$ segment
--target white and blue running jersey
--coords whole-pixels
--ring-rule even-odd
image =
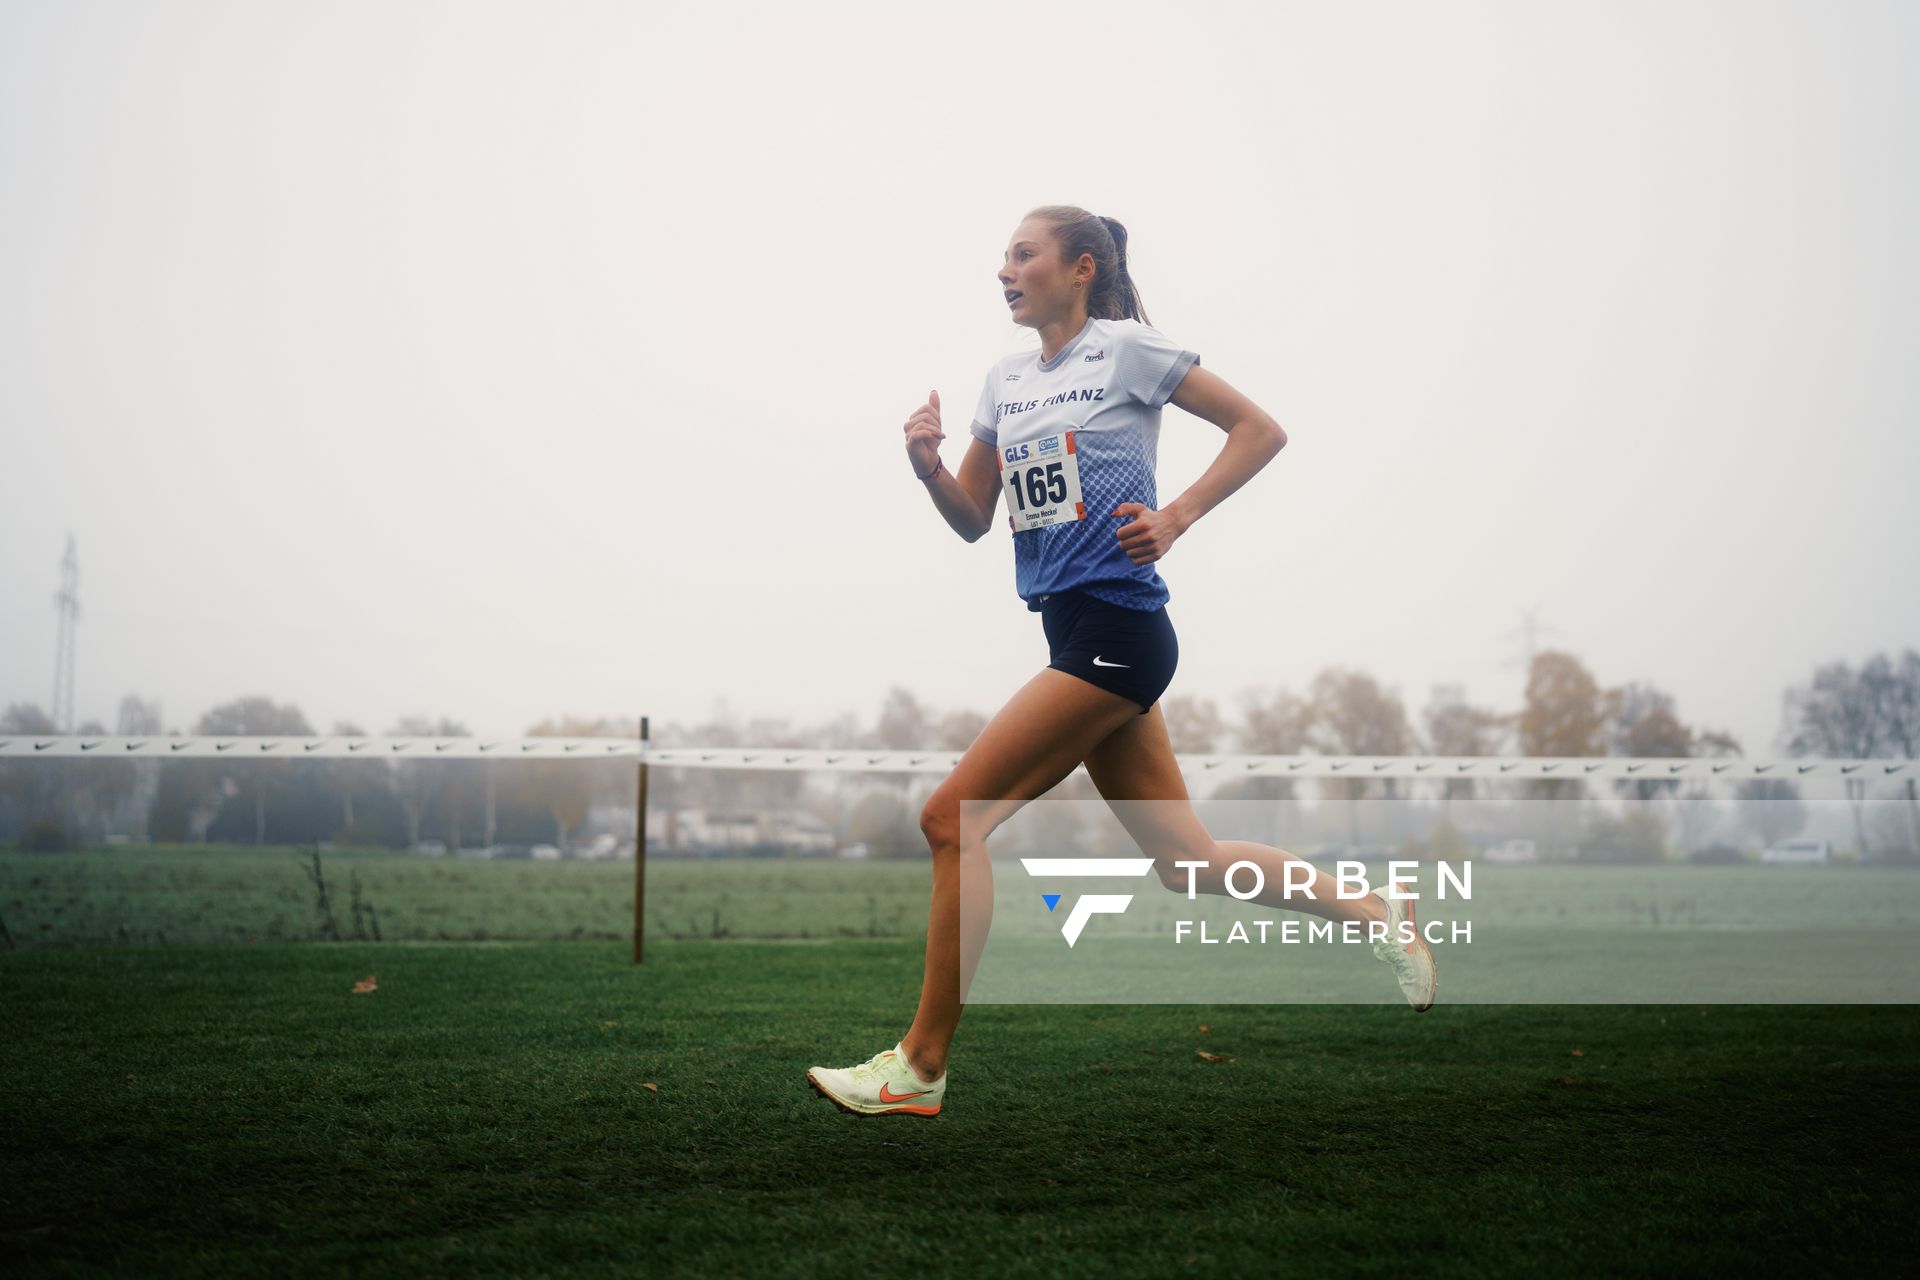
[[[972,434],[997,449],[1014,546],[1017,592],[1034,612],[1049,594],[1076,588],[1115,605],[1150,611],[1165,605],[1171,595],[1154,564],[1135,565],[1122,550],[1117,535],[1127,520],[1111,515],[1116,506],[1132,501],[1157,509],[1155,474],[1161,411],[1199,356],[1178,346],[1152,327],[1133,320],[1092,319],[1051,361],[1042,362],[1038,348],[1003,357],[990,371],[971,425]]]

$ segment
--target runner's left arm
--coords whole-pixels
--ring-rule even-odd
[[[1171,397],[1171,403],[1218,426],[1228,435],[1219,456],[1189,488],[1163,509],[1174,516],[1182,532],[1259,472],[1287,443],[1287,434],[1271,416],[1217,375],[1197,364],[1190,368]]]

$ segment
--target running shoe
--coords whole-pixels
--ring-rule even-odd
[[[946,1073],[931,1083],[921,1081],[908,1064],[903,1049],[897,1045],[894,1049],[881,1052],[865,1062],[843,1070],[815,1066],[808,1071],[808,1079],[819,1092],[845,1110],[859,1114],[877,1115],[898,1113],[931,1116],[939,1113],[946,1083]]]
[[[1373,890],[1373,896],[1380,898],[1387,910],[1388,937],[1373,944],[1374,955],[1393,969],[1402,993],[1416,1012],[1424,1012],[1432,1008],[1437,990],[1437,964],[1428,945],[1416,927],[1412,943],[1400,941],[1400,922],[1414,923],[1413,899],[1390,899],[1383,890]]]

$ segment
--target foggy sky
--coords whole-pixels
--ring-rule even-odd
[[[59,558],[72,531],[81,561],[77,715],[111,724],[123,693],[161,700],[170,726],[249,693],[297,703],[316,727],[442,714],[503,736],[555,715],[871,717],[894,683],[941,709],[996,710],[1048,657],[1038,618],[1016,597],[1005,521],[974,545],[953,536],[908,471],[900,424],[937,387],[954,468],[986,368],[1038,336],[1011,324],[993,273],[1029,207],[1073,202],[1128,224],[1130,263],[1153,323],[1278,419],[1291,441],[1271,466],[1192,529],[1161,564],[1182,649],[1172,693],[1234,700],[1338,666],[1370,671],[1418,712],[1438,682],[1503,711],[1521,702],[1524,610],[1606,684],[1654,682],[1691,726],[1731,730],[1751,755],[1775,750],[1781,690],[1825,663],[1919,643],[1916,382],[1902,365],[1920,345],[1920,105],[1913,83],[1920,10],[1896,4],[681,6],[8,3],[0,24],[0,702],[51,703]],[[1159,450],[1162,505],[1206,469],[1223,435],[1169,405]]]

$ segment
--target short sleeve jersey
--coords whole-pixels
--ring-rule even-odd
[[[1155,477],[1161,410],[1199,356],[1170,341],[1156,329],[1135,320],[1090,319],[1077,337],[1047,362],[1036,348],[1004,357],[990,370],[970,427],[972,435],[997,448],[1004,487],[1010,466],[1023,458],[1021,448],[1071,431],[1084,513],[1080,518],[1013,533],[1017,593],[1037,612],[1048,595],[1076,587],[1115,605],[1148,611],[1164,606],[1171,594],[1153,564],[1135,565],[1122,550],[1117,535],[1127,518],[1111,515],[1116,506],[1130,501],[1157,508]]]

